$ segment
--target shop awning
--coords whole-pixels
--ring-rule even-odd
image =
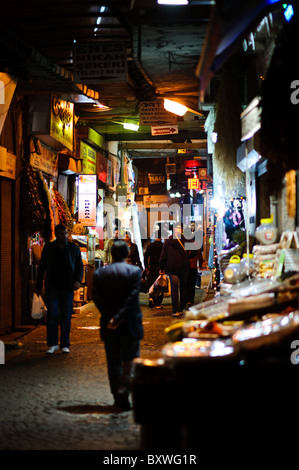
[[[254,0],[243,2],[239,0],[217,0],[211,11],[211,16],[204,44],[196,72],[200,82],[200,87],[199,92],[200,102],[203,102],[206,90],[209,83],[215,73],[237,49],[240,45],[242,41],[259,23],[262,19],[279,0]]]
[[[60,153],[58,155],[58,167],[61,173],[65,174],[66,175],[76,174],[80,173],[81,163],[80,165],[80,160],[73,158],[71,155]]]

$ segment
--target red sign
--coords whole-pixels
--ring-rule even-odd
[[[98,170],[99,168],[98,176],[99,180],[100,180],[105,183],[106,183],[107,179],[107,160],[106,156],[100,153],[98,155]]]
[[[177,134],[178,132],[178,126],[176,125],[170,125],[166,126],[151,126],[151,132],[153,136],[156,135],[173,134]]]
[[[198,190],[199,188],[199,179],[197,178],[188,178],[188,189],[194,189]]]

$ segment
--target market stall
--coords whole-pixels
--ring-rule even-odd
[[[220,292],[212,300],[193,306],[186,312],[184,318],[169,325],[166,331],[168,342],[161,351],[161,358],[154,360],[135,360],[135,375],[133,381],[134,418],[141,426],[143,448],[199,449],[204,451],[217,441],[217,445],[243,444],[248,439],[260,440],[264,443],[270,439],[276,439],[289,416],[294,412],[291,394],[298,375],[299,287],[298,240],[295,232],[285,232],[276,243],[254,245],[251,269],[238,263],[238,272],[232,275],[229,282],[222,281]],[[234,269],[234,263],[229,263],[224,269]]]

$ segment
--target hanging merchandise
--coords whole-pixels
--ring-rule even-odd
[[[59,223],[60,223],[64,224],[67,228],[69,232],[72,232],[73,228],[73,221],[69,208],[61,194],[56,190],[53,190],[54,200],[55,205],[57,210],[59,219]]]
[[[49,200],[49,196],[40,172],[34,170],[32,166],[27,162],[26,162],[23,169],[21,186],[22,188],[20,206],[20,218],[21,226],[25,229],[29,236],[33,236],[36,232],[40,232],[45,240],[47,241],[52,239],[53,216],[50,209]]]
[[[21,205],[21,216],[20,218],[22,226],[29,236],[33,236],[37,233],[40,233],[44,241],[51,241],[54,237],[55,225],[59,223],[65,224],[69,231],[72,232],[73,226],[73,220],[69,209],[64,199],[60,193],[53,189],[49,190],[40,171],[34,170],[30,163],[25,163],[22,178],[22,189],[20,207]]]

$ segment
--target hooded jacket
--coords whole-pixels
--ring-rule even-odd
[[[182,234],[180,241],[172,236],[164,242],[159,262],[161,270],[165,270],[168,274],[178,274],[182,271],[189,270],[189,262],[188,255],[186,251],[183,247],[185,243],[185,239]]]
[[[53,262],[54,258],[54,251],[56,248],[56,240],[46,243],[43,249],[40,262],[38,268],[36,286],[36,290],[41,290],[43,285],[43,280],[45,276],[45,288],[48,289],[49,287],[52,274],[55,269]],[[73,243],[67,241],[66,245],[67,255],[66,259],[67,263],[67,270],[68,274],[67,279],[67,287],[69,290],[73,290],[73,285],[75,281],[80,282],[82,281],[83,273],[83,264],[79,247]]]

